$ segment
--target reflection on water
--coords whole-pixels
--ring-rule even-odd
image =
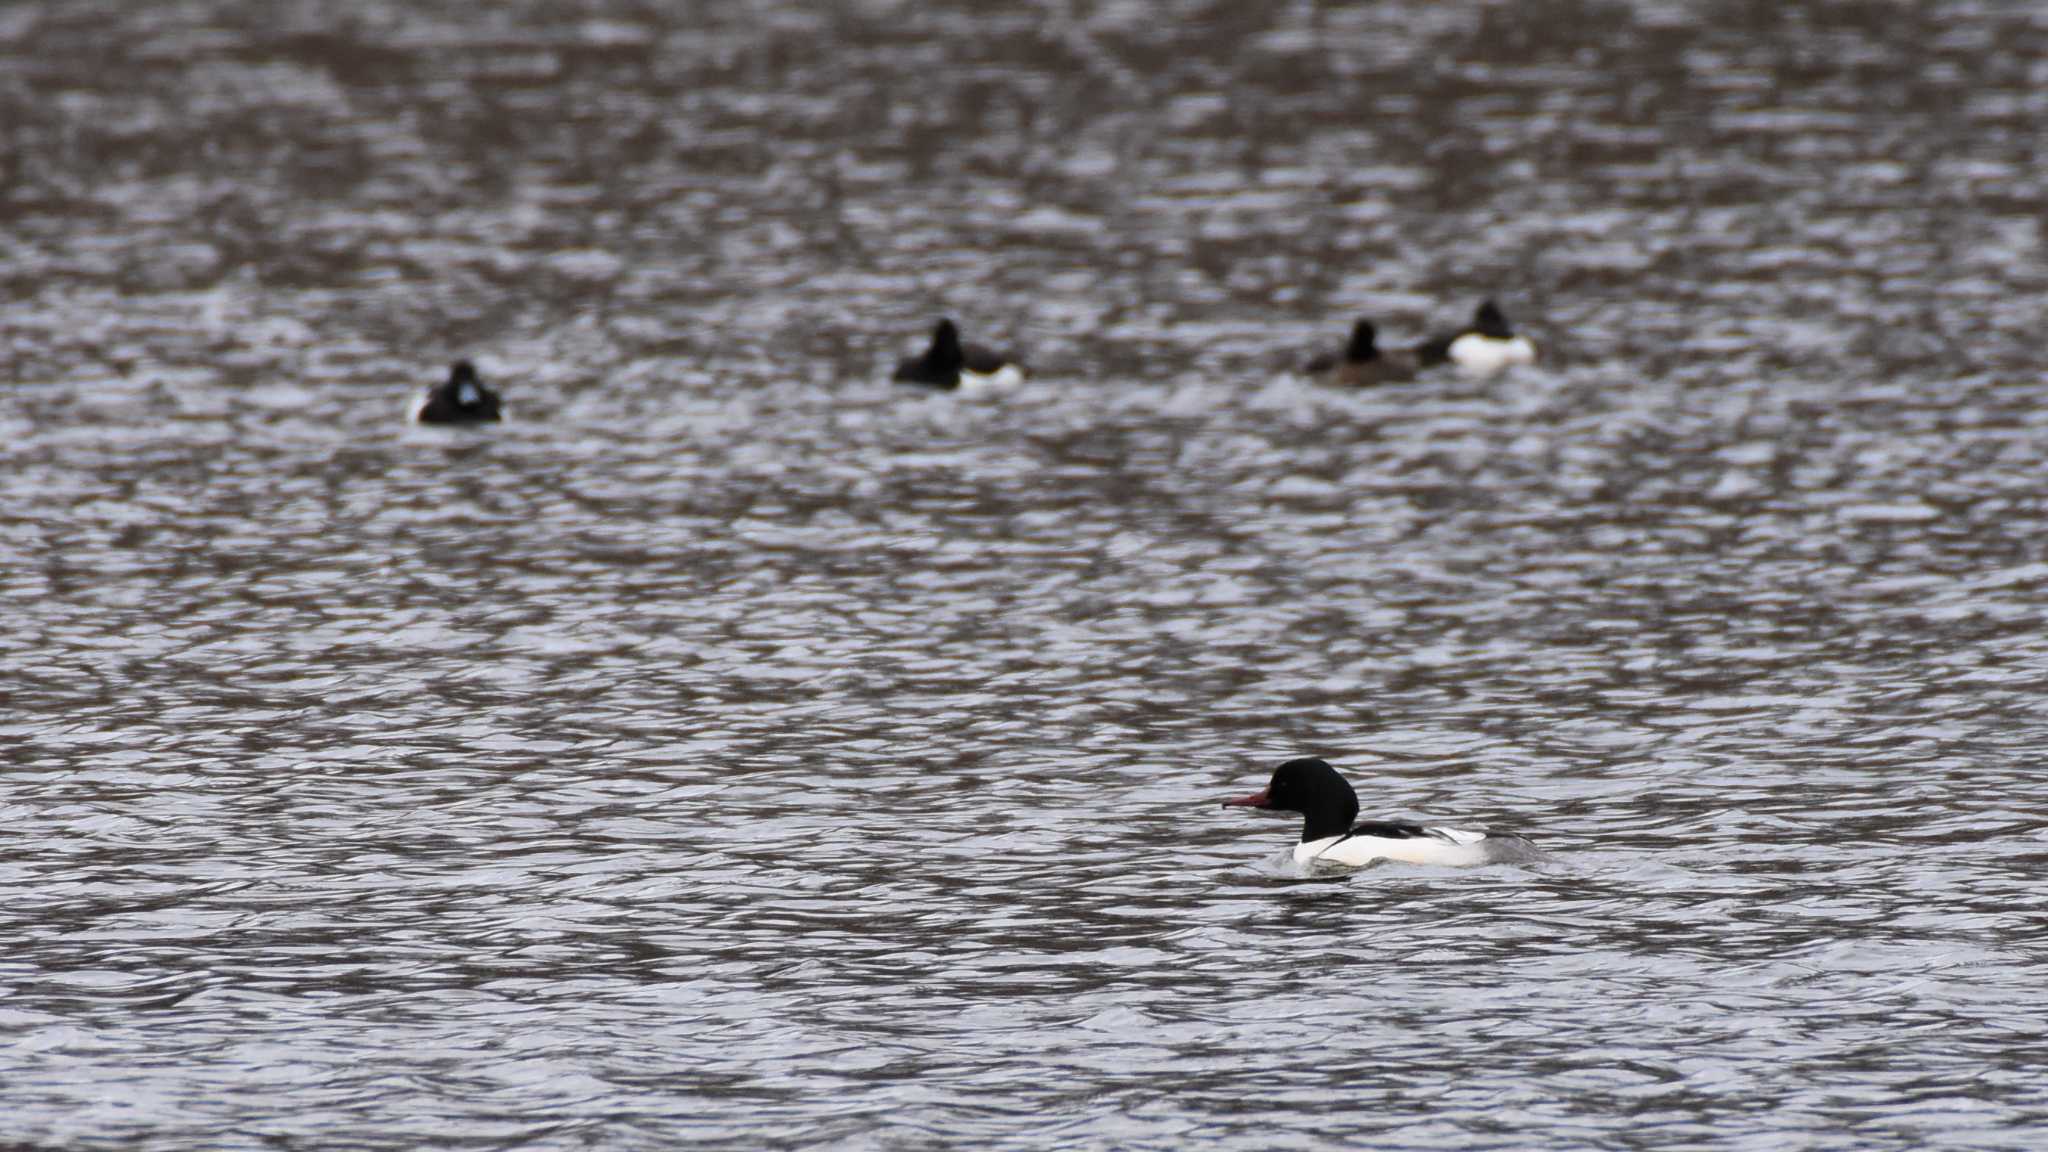
[[[880,3],[660,13],[628,4],[227,5],[81,3],[0,10],[0,735],[0,934],[0,1138],[60,1146],[757,1146],[2018,1147],[2041,1117],[2044,695],[2041,165],[2047,25],[2032,7],[1549,3],[1487,7],[1048,4],[1008,14]],[[1344,766],[1369,812],[1522,830],[1566,861],[1548,870],[1383,868],[1330,884],[1274,870],[1291,826],[1213,808],[1307,752]],[[1394,343],[1459,320],[1495,294],[1548,354],[1512,376],[1345,394],[1276,374],[1369,313]],[[1018,393],[981,403],[898,392],[885,379],[943,312],[1039,369]],[[466,354],[505,392],[512,423],[484,433],[404,427],[407,402]]]

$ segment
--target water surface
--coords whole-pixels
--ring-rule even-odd
[[[2048,22],[2029,4],[1037,5],[1003,13],[933,5],[319,4],[81,2],[0,7],[0,446],[0,1139],[44,1148],[1814,1148],[2038,1148],[2048,1127],[2047,831],[2048,679],[2041,140]],[[1305,883],[1274,866],[1294,827],[1215,805],[1299,753],[1344,767],[1372,814],[1521,830],[1561,857],[1547,869],[1384,869]],[[1397,342],[1458,321],[1492,294],[1547,351],[1535,370],[1362,393],[1322,391],[1284,371],[1368,313]],[[885,377],[941,313],[1030,359],[1035,379],[992,403],[902,394]],[[461,355],[505,389],[514,422],[478,435],[406,428],[406,401]]]

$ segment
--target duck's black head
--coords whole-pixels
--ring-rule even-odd
[[[445,390],[456,407],[466,412],[495,414],[497,399],[483,384],[473,364],[465,359],[454,362]]]
[[[1492,339],[1506,340],[1512,337],[1513,333],[1504,314],[1493,299],[1486,299],[1474,313],[1474,330],[1480,335]]]
[[[926,354],[927,361],[934,367],[956,371],[964,359],[959,333],[953,321],[948,318],[942,318],[934,329],[930,347]]]
[[[950,389],[957,386],[965,357],[957,328],[950,319],[941,319],[934,329],[929,347],[921,355],[900,361],[892,379],[897,381]]]
[[[1376,328],[1368,319],[1359,319],[1354,325],[1345,355],[1346,360],[1356,363],[1369,362],[1379,355],[1376,344]]]
[[[1238,806],[1296,812],[1304,817],[1303,841],[1310,841],[1349,832],[1356,820],[1359,805],[1354,790],[1328,763],[1318,758],[1299,758],[1284,763],[1275,770],[1266,789],[1252,795],[1224,802],[1224,806]]]

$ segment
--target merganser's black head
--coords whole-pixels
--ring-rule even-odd
[[[1377,358],[1378,352],[1376,345],[1376,328],[1368,319],[1360,319],[1355,323],[1345,354],[1345,360],[1355,363],[1369,362]]]
[[[1512,338],[1513,333],[1504,314],[1495,301],[1489,298],[1475,310],[1473,328],[1478,334],[1491,339],[1504,340]]]
[[[1318,758],[1299,758],[1284,763],[1274,771],[1266,789],[1248,796],[1222,802],[1225,807],[1236,806],[1296,812],[1304,817],[1303,842],[1349,833],[1355,822],[1359,808],[1355,790],[1326,762]]]

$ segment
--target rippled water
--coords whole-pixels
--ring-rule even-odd
[[[914,5],[71,3],[0,7],[0,1055],[0,1140],[56,1148],[788,1147],[2039,1148],[2048,1138],[2047,532],[2042,140],[2048,17],[2025,4],[1028,5],[1005,13]],[[1214,807],[1294,754],[1325,754],[1359,783],[1367,813],[1524,830],[1559,863],[1461,872],[1397,866],[1307,883],[1275,866],[1295,826]],[[1547,349],[1536,370],[1351,394],[1280,372],[1369,313],[1398,341],[1459,320],[1490,293]],[[1039,369],[1022,391],[987,403],[901,393],[885,377],[942,311]],[[405,402],[462,354],[504,388],[515,422],[478,435],[405,428]]]

